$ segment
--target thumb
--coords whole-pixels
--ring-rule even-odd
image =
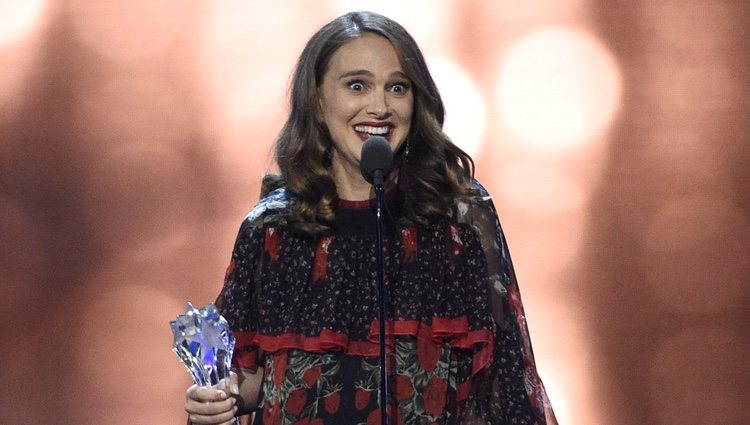
[[[229,386],[228,391],[234,395],[239,395],[239,378],[238,376],[235,372],[231,371],[230,374],[228,382]]]

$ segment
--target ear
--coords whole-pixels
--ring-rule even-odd
[[[315,116],[316,121],[321,124],[325,124],[324,115],[325,104],[319,90],[316,94],[316,102],[314,102]]]

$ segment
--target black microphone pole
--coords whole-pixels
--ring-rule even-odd
[[[378,298],[379,348],[380,372],[380,401],[381,425],[388,425],[387,405],[388,395],[387,372],[386,339],[386,293],[384,277],[384,258],[383,235],[384,222],[383,217],[384,191],[384,183],[393,161],[392,150],[386,139],[379,136],[373,136],[366,141],[362,148],[360,164],[361,171],[365,179],[373,185],[376,199],[376,225],[377,239],[376,246]]]
[[[384,279],[383,231],[384,226],[382,213],[384,201],[384,181],[382,170],[376,170],[374,174],[374,189],[376,200],[377,244],[376,242],[377,255],[378,306],[379,336],[380,378],[381,386],[380,399],[381,425],[388,425],[387,404],[388,396],[387,371],[385,311],[386,301],[386,293]]]

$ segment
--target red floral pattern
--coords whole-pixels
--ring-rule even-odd
[[[308,387],[312,387],[317,381],[321,374],[321,369],[318,365],[306,371],[303,376],[303,379]]]
[[[298,389],[291,392],[286,402],[285,407],[288,412],[293,415],[299,415],[304,407],[307,400],[307,392],[302,389]]]
[[[355,406],[358,410],[362,410],[366,408],[370,403],[371,393],[372,392],[364,389],[357,389],[355,395]]]
[[[414,393],[414,390],[411,378],[405,375],[396,375],[395,380],[395,391],[396,401],[399,402],[403,401],[412,397]]]
[[[287,361],[287,352],[283,350],[276,358],[276,362],[274,366],[273,380],[275,385],[279,388],[283,382],[286,371]]]
[[[335,414],[339,409],[341,401],[341,396],[339,392],[336,392],[329,395],[325,398],[325,410],[330,414]]]
[[[421,368],[428,372],[434,371],[441,353],[441,347],[432,341],[425,338],[418,338],[417,343],[417,357]]]
[[[277,405],[266,405],[263,410],[263,422],[266,424],[279,424],[281,416],[281,407]]]
[[[417,251],[418,245],[418,241],[416,232],[416,228],[405,228],[401,229],[401,233],[404,253],[403,258],[404,263],[409,263],[414,262]]]
[[[431,377],[427,387],[422,396],[424,403],[424,408],[426,413],[433,416],[440,416],[444,408],[446,403],[447,389],[448,385],[446,381],[437,377]]]
[[[278,257],[279,249],[281,244],[281,240],[279,234],[275,228],[267,228],[265,234],[264,247],[269,259],[269,263],[273,264],[277,261]]]
[[[367,416],[366,423],[368,425],[380,425],[381,423],[381,417],[382,417],[380,409],[379,408],[374,410]]]
[[[333,235],[320,238],[316,248],[313,270],[313,281],[318,282],[322,280],[326,277],[327,271],[329,248],[330,245],[334,239]]]

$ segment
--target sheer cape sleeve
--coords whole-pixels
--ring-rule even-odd
[[[458,202],[456,207],[457,221],[471,227],[479,239],[486,258],[490,304],[494,320],[493,351],[491,363],[474,378],[469,395],[462,405],[461,424],[491,425],[513,423],[557,425],[557,421],[543,385],[536,368],[523,306],[514,270],[504,235],[493,202],[485,189],[478,182],[474,184],[477,194]]]
[[[219,311],[227,320],[236,340],[232,361],[233,367],[256,368],[260,363],[259,357],[262,353],[252,342],[258,316],[257,312],[258,298],[261,294],[258,275],[261,271],[260,265],[262,260],[264,245],[268,243],[263,225],[270,222],[275,223],[282,222],[290,202],[289,195],[285,189],[277,189],[262,199],[245,218],[240,226],[233,250],[230,263],[226,271],[223,288],[215,303]]]

